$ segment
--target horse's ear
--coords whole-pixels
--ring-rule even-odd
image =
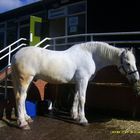
[[[129,48],[127,49],[133,53],[133,47],[131,47]]]
[[[126,47],[124,52],[127,53],[129,51],[128,47],[127,49]]]

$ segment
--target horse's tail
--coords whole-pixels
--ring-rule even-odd
[[[20,89],[19,84],[18,75],[16,71],[16,65],[12,64],[11,63],[11,68],[12,74],[11,72],[13,86],[14,87],[14,91],[16,100],[16,102],[19,97],[19,87]]]

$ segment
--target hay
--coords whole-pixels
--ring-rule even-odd
[[[113,130],[117,130],[132,131],[140,131],[140,122],[136,121],[125,120],[111,119],[109,122],[105,123],[105,125],[106,127],[111,129]]]

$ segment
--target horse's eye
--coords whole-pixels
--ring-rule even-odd
[[[130,63],[126,63],[127,66],[130,66]]]

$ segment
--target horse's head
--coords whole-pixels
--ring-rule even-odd
[[[134,83],[138,81],[139,79],[139,75],[136,65],[136,60],[134,55],[132,51],[133,50],[125,50],[121,53],[120,58],[120,63],[118,67],[119,71],[126,76],[130,83]]]

